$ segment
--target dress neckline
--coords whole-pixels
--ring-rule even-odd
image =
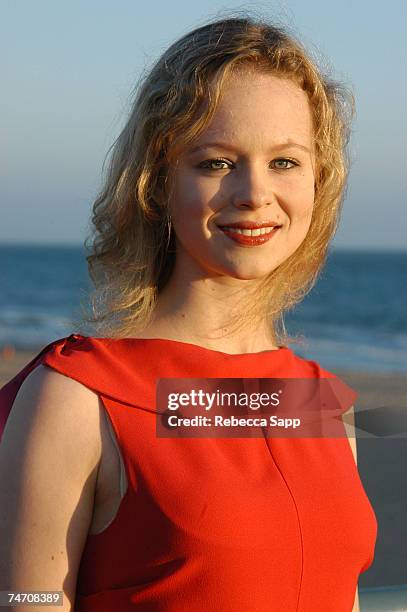
[[[276,349],[270,349],[258,352],[236,353],[226,353],[226,352],[208,348],[194,343],[186,342],[173,339],[163,338],[134,338],[130,337],[128,338],[116,339],[132,343],[135,342],[145,342],[170,343],[180,347],[188,347],[194,350],[198,350],[210,354],[217,354],[228,358],[245,357],[262,356],[274,354],[279,354],[285,351],[291,352],[289,348],[285,346],[280,346]]]
[[[43,363],[76,380],[107,398],[112,398],[124,403],[157,413],[156,398],[156,390],[157,380],[163,378],[187,379],[228,378],[279,378],[287,376],[314,377],[318,374],[316,365],[297,357],[291,349],[284,346],[274,349],[252,353],[230,354],[183,341],[163,338],[118,338],[76,334],[72,334],[54,342],[43,350],[41,358]]]

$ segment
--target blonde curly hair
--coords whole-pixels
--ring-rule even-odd
[[[211,120],[216,110],[226,78],[238,67],[247,66],[292,80],[306,92],[312,112],[316,159],[315,200],[311,224],[305,239],[295,252],[262,280],[256,290],[256,301],[251,300],[247,313],[234,321],[238,328],[257,317],[266,321],[274,339],[280,345],[299,341],[286,332],[283,315],[302,300],[314,285],[325,262],[329,244],[338,226],[349,166],[347,147],[354,110],[353,95],[349,89],[320,70],[310,54],[287,28],[256,18],[246,12],[243,16],[215,19],[189,32],[171,45],[138,84],[127,122],[111,149],[111,155],[103,187],[93,205],[92,229],[85,241],[89,273],[95,288],[89,297],[92,311],[81,319],[93,325],[93,335],[117,338],[128,337],[143,330],[151,320],[158,295],[170,277],[175,261],[175,238],[166,203],[166,177],[178,151],[197,137]]]

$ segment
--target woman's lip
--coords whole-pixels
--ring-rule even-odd
[[[234,241],[242,246],[256,246],[261,245],[269,241],[278,231],[281,227],[274,227],[272,231],[266,234],[261,235],[257,236],[251,236],[245,235],[235,232],[229,231],[226,229],[218,226],[221,232],[229,239]]]

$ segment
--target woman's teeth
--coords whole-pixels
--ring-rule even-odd
[[[267,234],[274,230],[276,228],[272,227],[267,227],[250,230],[251,229],[241,229],[229,227],[224,227],[221,229],[225,230],[229,230],[228,231],[249,236],[257,236]]]

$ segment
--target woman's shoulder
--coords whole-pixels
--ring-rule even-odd
[[[61,436],[61,440],[68,440],[75,441],[80,449],[85,453],[92,465],[99,460],[101,451],[99,431],[100,409],[99,398],[93,391],[78,381],[62,374],[40,363],[34,369],[25,376],[9,406],[9,414],[3,434],[9,429],[16,435],[34,435],[33,432],[43,428],[55,437]]]
[[[65,375],[52,368],[48,367],[45,363],[40,362],[24,379],[17,393],[17,397],[26,396],[35,399],[52,403],[72,403],[79,405],[86,401],[87,405],[98,406],[98,396],[92,389],[73,378]]]
[[[99,413],[99,400],[96,387],[92,383],[93,376],[92,369],[86,368],[82,361],[75,356],[68,359],[64,348],[73,345],[68,338],[62,338],[52,342],[46,346],[10,380],[0,390],[0,440],[11,412],[21,414],[21,418],[28,420],[41,410],[44,416],[54,410],[62,428],[65,420],[67,426],[70,421],[75,425],[75,420],[90,429],[91,425],[91,420],[96,421]]]
[[[323,403],[338,414],[342,414],[348,411],[355,403],[358,393],[351,387],[338,375],[333,371],[322,366],[317,360],[304,357],[291,351],[293,358],[290,376],[301,379],[313,379],[312,385],[316,384],[318,387],[318,394]],[[304,388],[307,389],[308,381],[304,381]]]
[[[52,342],[40,356],[39,360],[41,364],[80,383],[96,392],[101,391],[109,376],[109,371],[112,377],[115,370],[123,360],[121,347],[110,338],[101,338],[79,334],[71,334],[71,335]]]

